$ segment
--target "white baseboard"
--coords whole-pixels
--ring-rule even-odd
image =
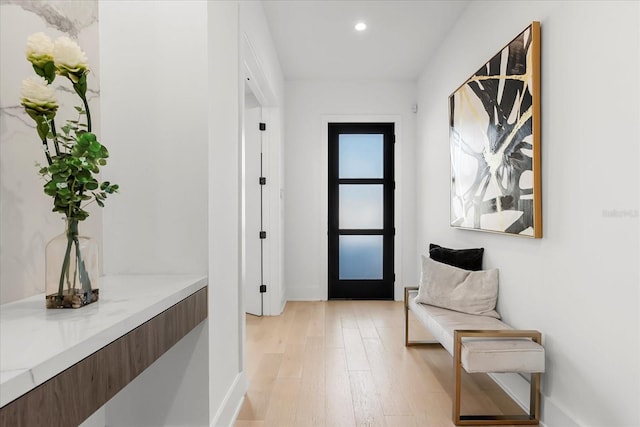
[[[557,426],[570,427],[581,427],[582,425],[575,420],[575,417],[570,416],[567,412],[554,403],[549,399],[545,399],[543,395],[541,412],[541,416],[544,420],[544,425],[541,421],[541,426],[546,427],[553,427]]]
[[[245,373],[241,372],[236,377],[211,422],[210,423],[210,427],[232,427],[237,417],[244,400],[244,397],[248,389],[248,382]]]
[[[317,301],[326,300],[326,297],[323,296],[321,290],[317,287],[299,287],[295,288],[291,288],[287,289],[286,294],[286,300],[291,301]]]
[[[521,376],[517,374],[509,373],[494,373],[489,375],[509,396],[525,410],[528,411],[529,407],[529,395],[530,383]],[[541,404],[540,427],[547,427],[560,426],[565,427],[581,427],[574,419],[543,395],[541,395]]]
[[[527,411],[529,410],[529,397],[530,383],[521,376],[513,373],[492,373],[488,375],[520,406]]]
[[[286,301],[327,301],[326,290],[323,292],[316,287],[305,287],[303,288],[293,288],[287,289],[286,294]],[[396,286],[394,294],[394,301],[403,301],[404,295],[404,289]]]

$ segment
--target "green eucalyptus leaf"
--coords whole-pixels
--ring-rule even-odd
[[[78,144],[74,144],[71,150],[71,152],[72,156],[76,157],[80,157],[85,153],[86,149],[87,148],[81,145],[82,144],[76,143]]]
[[[51,181],[55,183],[56,184],[62,183],[66,183],[68,176],[61,173],[54,173],[56,174],[52,174],[52,176]]]
[[[77,180],[78,180],[82,183],[86,183],[92,179],[91,173],[89,171],[85,170],[80,170],[76,175]]]
[[[93,140],[95,141],[92,141],[88,149],[91,152],[95,155],[95,153],[99,153],[101,149],[102,145],[97,141]]]
[[[69,204],[67,201],[63,200],[58,197],[54,198],[54,206],[58,206],[63,207],[70,205]]]
[[[94,179],[92,179],[85,184],[85,188],[89,190],[96,190],[99,186],[98,182]]]
[[[55,174],[59,173],[67,169],[68,169],[68,165],[64,162],[56,160],[52,165],[48,167],[50,173]]]
[[[50,196],[55,196],[57,192],[57,188],[54,182],[52,186],[52,182],[48,182],[48,183],[44,185],[44,193]]]

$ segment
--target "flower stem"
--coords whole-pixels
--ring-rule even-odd
[[[57,138],[57,136],[54,119],[52,118],[50,122],[50,129],[52,133],[53,136],[54,148],[57,156],[61,155],[60,154],[60,150]]]
[[[87,131],[90,132],[91,132],[92,127],[91,122],[91,116],[88,103],[86,97],[87,96],[81,96],[81,98],[83,102],[87,118]]]
[[[52,159],[49,150],[47,140],[45,137],[42,141],[43,146],[46,158],[49,165],[50,167],[52,164]]]
[[[75,226],[76,234],[77,236],[77,221],[68,218],[67,233],[67,244],[65,252],[65,256],[63,262],[60,276],[58,292],[58,300],[62,301],[63,297],[64,279],[66,274],[68,275],[69,270],[71,247],[74,240],[72,236],[72,225],[75,221]]]
[[[87,303],[91,302],[93,297],[90,277],[86,269],[86,267],[81,255],[80,246],[77,229],[77,222],[75,223],[76,228],[75,233],[73,239],[75,245],[77,264],[77,268],[79,275],[79,280],[82,286],[83,293],[85,294]]]

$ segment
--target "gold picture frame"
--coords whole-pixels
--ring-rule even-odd
[[[534,21],[480,68],[449,96],[449,113],[451,164],[451,227],[502,233],[534,238],[542,238],[540,139],[540,22]]]

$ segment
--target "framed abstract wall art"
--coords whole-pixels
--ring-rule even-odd
[[[504,233],[535,238],[542,237],[540,143],[540,23],[533,22],[486,63],[456,90],[449,96],[449,115],[451,162],[451,226],[469,229]]]

